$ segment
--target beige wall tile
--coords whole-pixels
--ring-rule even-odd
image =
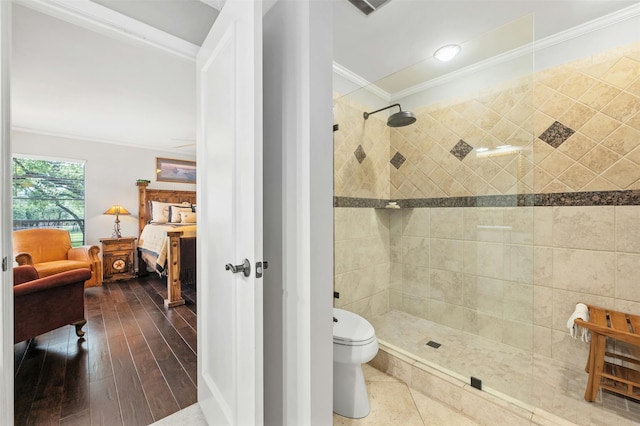
[[[579,131],[592,139],[599,141],[602,140],[608,136],[621,125],[621,122],[602,113],[598,113],[591,118],[585,125],[580,128]]]
[[[580,163],[597,174],[601,174],[621,158],[620,155],[602,146],[598,145],[582,157],[579,161]]]
[[[381,264],[375,264],[365,268],[341,274],[336,275],[335,280],[335,290],[340,293],[340,297],[336,302],[337,307],[344,306],[362,299],[373,296],[378,293],[388,289],[390,285],[390,263],[383,263]]]
[[[640,144],[640,131],[626,125],[622,125],[613,132],[605,139],[603,140],[602,145],[621,155],[625,155],[637,148]]]
[[[430,283],[428,296],[433,300],[444,302],[451,304],[461,304],[463,300],[464,287],[463,280],[463,274],[458,272],[454,272],[436,269],[430,269],[430,275],[427,282]]]
[[[621,252],[636,253],[636,254],[640,253],[640,208],[637,206],[617,206],[615,209],[615,230],[616,250]]]
[[[533,276],[534,258],[533,246],[529,245],[506,245],[504,248],[505,257],[504,262],[504,272],[503,276],[505,280],[521,283],[532,284],[534,280]]]
[[[451,328],[459,330],[463,330],[463,307],[433,300],[430,300],[429,305],[429,314],[426,319],[437,322]]]
[[[499,208],[463,208],[463,237],[465,240],[495,242],[505,242],[505,231],[501,228],[503,221],[503,209]]]
[[[569,290],[596,295],[614,297],[615,257],[613,253],[601,251],[593,251],[570,249],[561,249],[555,248],[553,260],[554,268],[554,273],[553,278],[554,288]]]
[[[575,133],[570,137],[561,145],[557,149],[561,152],[565,154],[574,160],[578,160],[582,157],[588,152],[596,146],[596,142],[581,133]]]
[[[428,266],[432,268],[456,272],[462,272],[463,268],[463,242],[460,240],[449,240],[432,238],[430,241],[430,261]]]
[[[566,332],[552,331],[552,344],[551,348],[552,352],[552,358],[575,367],[584,368],[585,361],[588,357],[588,351],[589,345],[579,339],[581,338],[574,339]]]
[[[579,207],[553,207],[553,246],[558,247],[603,250],[608,250],[610,251],[614,249],[614,218],[615,208],[612,206],[583,206]]]
[[[611,85],[598,81],[594,81],[594,84],[578,99],[583,103],[594,109],[599,110],[607,104],[620,93],[620,90]]]
[[[504,292],[504,300],[503,315],[505,319],[532,324],[533,324],[534,304],[534,294],[533,285],[513,282],[506,282]]]
[[[533,340],[534,344],[533,349],[533,353],[541,355],[547,357],[551,357],[551,329],[546,327],[537,326],[533,326]]]
[[[533,326],[529,321],[529,323],[517,321],[512,321],[506,320],[503,331],[503,338],[502,342],[514,347],[527,351],[532,351],[533,345]]]
[[[430,237],[435,238],[461,239],[463,234],[463,209],[457,208],[437,208],[435,209],[431,209],[430,232]]]
[[[502,317],[504,305],[505,281],[483,277],[477,277],[474,279],[464,279],[464,306],[476,310],[480,313],[483,313],[497,317]]]
[[[428,298],[430,294],[431,282],[431,278],[430,269],[422,267],[405,264],[402,268],[401,276],[402,280],[402,287],[401,287],[403,294],[414,296],[420,298]]]
[[[640,286],[638,283],[638,278],[640,275],[640,255],[636,254],[625,254],[619,253],[616,258],[617,263],[616,276],[616,282],[615,297],[618,299],[622,299],[635,302],[640,302]]]
[[[537,286],[535,286],[533,290],[534,314],[534,324],[536,325],[550,328],[552,326],[553,314],[553,302],[554,292],[552,288]],[[572,314],[570,311],[568,315]]]
[[[403,286],[403,267],[402,263],[396,262],[391,262],[390,267],[389,288],[393,290],[401,291]]]
[[[533,281],[536,286],[545,287],[553,287],[553,248],[545,246],[534,246],[533,251],[534,260]]]
[[[640,167],[636,164],[623,158],[616,162],[608,169],[602,173],[603,177],[616,185],[621,189],[627,189],[640,178]]]
[[[403,263],[411,265],[427,267],[429,266],[429,257],[430,251],[429,244],[429,240],[425,238],[402,236],[402,259]]]
[[[476,271],[479,276],[502,279],[504,276],[505,246],[501,244],[479,242],[477,243],[476,264]]]
[[[430,234],[430,225],[431,209],[402,209],[402,226],[403,234],[408,236],[423,237],[428,237]]]
[[[610,84],[619,88],[624,89],[629,86],[632,82],[636,80],[640,72],[640,62],[622,56],[616,63],[603,77],[603,80]]]
[[[583,368],[587,348],[567,336],[566,320],[578,301],[640,314],[640,295],[633,284],[640,253],[640,207],[442,208],[405,209],[394,211],[367,209],[336,209],[335,221],[336,237],[335,257],[336,287],[345,292],[345,299],[335,302],[367,316],[393,308],[448,324],[488,338],[525,348],[533,342],[533,351]],[[622,58],[619,50],[542,73],[534,87],[496,87],[479,94],[413,110],[419,117],[415,126],[390,130],[381,119],[362,125],[362,106],[340,99],[335,102],[341,130],[335,134],[335,195],[378,198],[401,198],[501,194],[526,191],[557,192],[640,189],[640,85],[628,80],[636,64]],[[508,140],[514,145],[528,147],[522,152],[523,164],[510,157],[478,157],[474,150],[461,162],[448,151],[462,138],[473,146],[494,148]],[[556,149],[537,138],[556,120],[577,131]],[[398,150],[408,159],[399,171],[389,164],[390,157]],[[368,156],[360,165],[352,154],[360,143]]]
[[[590,182],[598,176],[595,173],[583,166],[579,164],[574,164],[557,178],[560,181],[572,190],[576,192],[581,190],[583,188]]]
[[[389,293],[389,309],[392,310],[402,310],[402,302],[403,298],[402,293],[396,290],[390,288]]]

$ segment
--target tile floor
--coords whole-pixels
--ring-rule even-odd
[[[484,388],[488,387],[510,397],[546,411],[576,424],[585,425],[631,425],[640,424],[640,403],[608,392],[600,392],[596,401],[592,403],[586,402],[583,398],[588,376],[583,368],[569,366],[542,356],[534,356],[524,351],[443,326],[399,311],[391,311],[386,314],[370,319],[379,340],[390,347],[407,354],[412,354],[424,363],[433,366],[446,367],[451,375],[467,383],[472,375],[482,379]],[[430,340],[440,343],[441,347],[435,349],[425,344]],[[588,351],[586,347],[584,360]]]
[[[333,417],[335,426],[380,426],[397,425],[410,426],[443,425],[469,426],[478,424],[459,412],[409,387],[401,381],[368,365],[363,366],[371,408],[371,412],[367,417],[360,419],[351,419],[340,416],[334,413]]]
[[[570,367],[542,357],[532,357],[511,347],[471,336],[398,311],[392,311],[384,315],[371,320],[379,339],[391,347],[399,348],[404,352],[412,351],[431,365],[438,364],[457,369],[449,372],[455,377],[463,379],[474,374],[480,376],[487,384],[503,393],[520,398],[527,403],[560,417],[572,424],[584,425],[623,426],[640,425],[640,403],[601,391],[596,402],[588,403],[583,398],[587,376],[583,369]],[[458,411],[409,387],[404,383],[368,365],[363,365],[371,406],[371,413],[363,419],[349,419],[333,414],[334,425],[473,425],[478,424]],[[157,423],[164,426],[187,424],[196,426],[207,425],[198,406],[194,405]],[[434,340],[443,345],[437,351],[425,345],[428,340]],[[456,366],[450,363],[455,357]]]
[[[334,414],[332,423],[336,426],[384,426],[399,425],[406,426],[443,425],[470,426],[478,424],[453,409],[410,388],[399,380],[368,365],[364,365],[363,369],[367,383],[371,407],[371,412],[367,417],[360,419],[350,419]],[[176,425],[206,426],[206,421],[197,403],[155,423],[154,426],[172,426]]]

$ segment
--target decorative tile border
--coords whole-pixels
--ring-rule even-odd
[[[640,190],[628,190],[624,191],[603,191],[539,194],[502,195],[436,198],[402,199],[392,200],[345,197],[334,196],[334,207],[379,208],[384,208],[391,201],[395,201],[402,208],[432,208],[455,207],[514,207],[537,206],[610,206],[640,205]]]
[[[383,199],[358,198],[350,197],[344,197],[334,196],[334,207],[346,207],[369,208],[384,208],[389,202],[389,200]]]

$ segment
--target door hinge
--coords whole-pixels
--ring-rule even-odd
[[[7,271],[8,265],[8,259],[5,255],[2,260],[2,270],[3,272]]]

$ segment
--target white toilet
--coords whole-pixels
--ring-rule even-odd
[[[374,358],[378,351],[378,343],[373,326],[365,319],[354,313],[340,309],[334,308],[333,313],[334,317],[333,336],[333,409],[335,413],[348,418],[361,418],[369,415],[370,407],[362,367],[362,363],[366,363]]]

